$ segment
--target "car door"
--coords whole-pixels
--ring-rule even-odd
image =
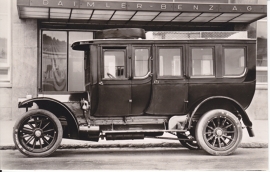
[[[148,106],[150,101],[151,96],[152,76],[151,70],[152,56],[152,49],[151,45],[132,45],[131,51],[132,61],[132,69],[131,74],[132,72],[131,87],[131,114],[134,115],[140,115],[144,114],[145,110]]]
[[[130,74],[130,60],[127,55],[127,46],[119,47],[101,47],[100,64],[100,73],[98,91],[99,98],[98,103],[98,108],[96,116],[126,116],[130,114],[131,87],[131,82],[129,78]]]
[[[156,45],[155,70],[156,71],[154,76],[153,87],[153,93],[151,102],[150,106],[147,111],[147,113],[159,115],[175,115],[184,114],[187,106],[188,100],[187,101],[188,95],[188,81],[185,76],[185,60],[184,56],[185,54],[185,50],[184,45]]]

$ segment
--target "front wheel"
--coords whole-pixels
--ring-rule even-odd
[[[61,142],[63,133],[62,125],[61,124],[57,117],[50,112],[45,110],[39,109],[34,109],[36,110],[31,110],[27,112],[23,115],[17,120],[13,129],[13,136],[14,142],[19,151],[25,155],[31,157],[43,157],[51,155],[59,146]]]
[[[200,147],[210,154],[215,155],[228,155],[234,152],[237,148],[241,141],[242,137],[242,129],[241,124],[237,117],[229,111],[221,109],[215,109],[217,110],[212,110],[204,114],[200,119],[197,124],[195,133],[197,142]]]

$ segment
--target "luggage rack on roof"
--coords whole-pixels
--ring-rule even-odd
[[[196,32],[198,31],[188,32],[169,31],[163,31],[159,32],[150,32],[146,33],[146,39],[159,39],[157,40],[164,39],[168,40],[187,39],[246,39],[248,38],[247,33],[247,31],[204,31]]]

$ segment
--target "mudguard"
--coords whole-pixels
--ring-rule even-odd
[[[33,103],[36,103],[40,109],[44,109],[50,111],[51,111],[51,109],[47,109],[44,105],[53,104],[57,106],[57,107],[61,107],[66,113],[64,114],[68,114],[68,116],[72,118],[76,125],[76,126],[78,130],[78,122],[75,116],[71,110],[70,110],[68,106],[67,106],[63,103],[57,100],[51,98],[45,97],[36,97],[38,98],[34,98],[23,101],[18,103],[18,108],[28,108],[33,106]],[[57,117],[57,114],[53,114],[56,115]]]
[[[192,128],[191,127],[192,119],[195,114],[200,107],[205,103],[210,100],[217,99],[225,99],[231,101],[234,106],[240,114],[242,118],[243,122],[247,128],[248,132],[250,137],[254,137],[254,133],[252,129],[252,123],[249,118],[246,112],[238,102],[231,98],[223,96],[215,96],[207,98],[202,101],[196,106],[192,112],[188,121],[188,129]]]

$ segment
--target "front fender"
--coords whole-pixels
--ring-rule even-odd
[[[36,104],[37,104],[40,109],[42,109],[47,110],[51,112],[56,116],[64,115],[67,119],[71,120],[75,123],[77,130],[78,128],[78,122],[75,116],[68,106],[67,106],[63,103],[57,100],[51,98],[45,97],[36,97],[38,98],[34,98],[23,101],[19,101],[18,106],[20,108],[25,108],[32,107],[34,102]],[[57,113],[58,112],[60,113]]]

